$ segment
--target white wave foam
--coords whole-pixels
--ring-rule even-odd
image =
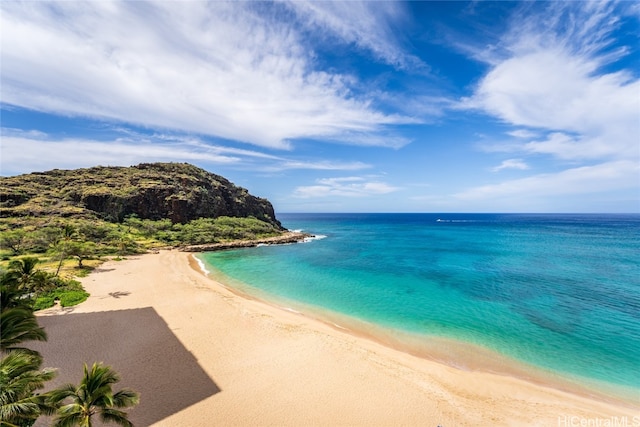
[[[308,237],[304,238],[303,241],[305,243],[310,242],[315,240],[319,240],[323,239],[327,237],[326,235],[314,235],[316,236]]]
[[[193,255],[191,255],[196,261],[199,267],[204,274],[208,276],[210,273],[210,272],[206,267],[204,263],[197,257]]]

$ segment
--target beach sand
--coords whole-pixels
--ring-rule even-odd
[[[561,426],[596,425],[626,419],[627,425],[640,425],[640,409],[570,393],[510,376],[458,369],[387,347],[375,341],[349,333],[308,317],[238,295],[202,274],[191,254],[175,251],[162,251],[105,263],[81,282],[92,296],[84,303],[69,310],[51,309],[39,314],[39,321],[49,334],[48,342],[31,346],[43,354],[46,366],[59,367],[59,375],[50,385],[79,381],[83,362],[104,361],[121,374],[123,380],[115,387],[131,387],[141,393],[141,404],[130,411],[130,418],[136,426],[402,426]],[[36,425],[47,425],[45,419]]]

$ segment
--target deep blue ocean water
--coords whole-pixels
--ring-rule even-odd
[[[640,389],[640,215],[492,214],[279,214],[279,218],[285,227],[326,237],[302,244],[264,247],[202,254],[201,258],[231,284],[263,298],[283,299],[348,315],[393,331],[403,331],[427,338],[434,336],[450,338],[483,346],[520,361],[562,374]]]

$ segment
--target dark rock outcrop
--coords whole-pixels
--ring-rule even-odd
[[[127,167],[97,167],[73,170],[59,170],[0,178],[0,216],[42,216],[46,215],[96,217],[117,223],[130,215],[136,215],[140,218],[157,220],[168,218],[175,223],[185,223],[196,218],[215,218],[220,216],[243,217],[254,217],[283,229],[275,215],[273,207],[268,200],[250,195],[246,189],[236,186],[226,179],[186,163],[153,163]]]
[[[187,252],[206,252],[243,248],[255,247],[259,245],[275,245],[299,243],[314,237],[314,235],[300,232],[286,232],[279,236],[265,238],[261,239],[245,240],[239,240],[221,243],[217,243],[197,245],[188,245],[178,248],[182,251]]]

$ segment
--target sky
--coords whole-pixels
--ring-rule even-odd
[[[286,1],[264,2],[184,1],[136,2],[16,1],[0,1],[0,175],[7,176],[39,171],[97,166],[127,166],[147,162],[188,162],[225,177],[255,195],[269,199],[277,212],[640,212],[640,2],[610,2],[478,2]]]

